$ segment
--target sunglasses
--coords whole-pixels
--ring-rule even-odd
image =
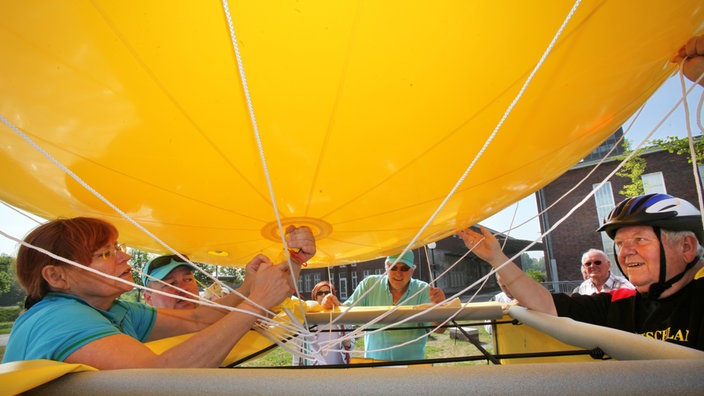
[[[396,271],[407,272],[413,268],[406,265],[397,265],[389,269],[389,271]]]
[[[327,290],[328,291],[319,291],[316,293],[316,297],[324,296],[328,294],[331,294],[331,291]]]
[[[598,260],[594,260],[596,261],[591,261],[583,263],[583,265],[587,267],[591,267],[593,265],[591,264],[597,265],[601,265],[602,263],[602,261]]]
[[[155,270],[166,265],[170,264],[172,261],[180,263],[187,263],[188,257],[184,255],[182,256],[187,260],[185,260],[177,255],[169,255],[167,256],[161,256],[156,258],[152,260],[147,271],[147,274],[151,274]]]

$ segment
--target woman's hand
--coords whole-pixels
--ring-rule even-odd
[[[340,303],[336,296],[332,294],[327,294],[323,299],[320,304],[324,309],[330,310],[340,305]]]

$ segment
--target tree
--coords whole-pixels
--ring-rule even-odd
[[[4,254],[0,254],[0,294],[3,294],[9,292],[14,277],[13,277],[11,268],[13,259],[9,256],[3,253]]]
[[[546,271],[545,266],[544,257],[537,259],[531,257],[526,253],[521,254],[521,261],[522,267],[528,276],[535,280],[537,282],[544,282],[546,278]]]
[[[235,267],[211,265],[199,263],[195,264],[212,276],[219,278],[228,278],[227,282],[230,287],[241,284],[244,278],[244,269]],[[199,271],[195,271],[195,276],[199,284],[207,286],[211,285],[214,282]]]
[[[18,281],[14,270],[12,266],[14,258],[5,254],[0,254],[0,306],[10,306],[17,305],[23,301],[25,297],[25,294]]]
[[[679,138],[670,136],[663,139],[656,139],[651,141],[654,145],[666,150],[671,153],[674,153],[678,155],[686,155],[690,164],[691,162],[690,147],[688,138]],[[701,163],[704,156],[704,141],[700,137],[693,140],[693,144],[697,163]]]
[[[539,283],[545,282],[546,278],[546,274],[543,272],[536,270],[529,270],[525,272],[528,276],[534,280]]]
[[[148,262],[151,258],[149,253],[136,249],[130,248],[129,253],[131,255],[130,264],[134,270],[142,271]],[[133,272],[133,278],[136,284],[143,286],[141,276],[137,272]]]
[[[644,188],[641,176],[645,171],[647,165],[646,160],[640,155],[644,152],[644,148],[641,148],[628,160],[616,174],[616,175],[630,180],[632,182],[625,185],[618,193],[628,198],[644,194]],[[623,145],[625,154],[613,157],[620,161],[624,160],[634,151],[630,149],[630,143],[625,139]]]
[[[650,141],[651,146],[639,149],[637,153],[626,163],[616,175],[629,179],[631,183],[625,185],[619,193],[627,198],[644,194],[645,190],[641,176],[645,172],[647,164],[646,160],[640,155],[648,149],[659,148],[678,155],[686,155],[689,163],[691,163],[690,147],[688,138],[679,138],[670,136],[663,139],[657,139]],[[704,157],[704,141],[699,136],[693,143],[697,163],[700,163]],[[623,145],[625,150],[623,155],[613,157],[622,161],[632,152],[629,142],[626,140]]]

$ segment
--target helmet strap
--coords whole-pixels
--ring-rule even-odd
[[[696,257],[685,266],[684,270],[669,280],[665,281],[666,273],[666,261],[664,248],[661,237],[660,227],[653,227],[660,243],[660,277],[659,282],[650,286],[649,291],[645,296],[646,297],[653,300],[658,299],[663,292],[671,287],[675,283],[681,279],[687,271],[691,269],[701,258]]]

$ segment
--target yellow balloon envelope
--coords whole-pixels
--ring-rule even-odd
[[[0,199],[43,217],[97,216],[116,223],[126,244],[159,253],[166,249],[94,195],[94,190],[166,244],[198,261],[226,265],[244,265],[256,252],[276,257],[282,250],[279,223],[311,226],[319,241],[313,266],[339,265],[399,252],[421,231],[416,246],[448,236],[459,227],[479,222],[552,181],[616,130],[677,67],[668,60],[685,41],[703,28],[704,10],[700,0],[669,2],[583,0],[504,122],[500,122],[574,6],[570,1],[529,2],[287,1],[231,1],[227,10],[218,2],[174,1],[32,1],[0,2],[0,114],[6,121],[0,125]],[[496,128],[497,132],[480,156],[480,150]],[[52,161],[60,163],[78,177],[68,174]],[[456,192],[435,212],[457,184]]]

